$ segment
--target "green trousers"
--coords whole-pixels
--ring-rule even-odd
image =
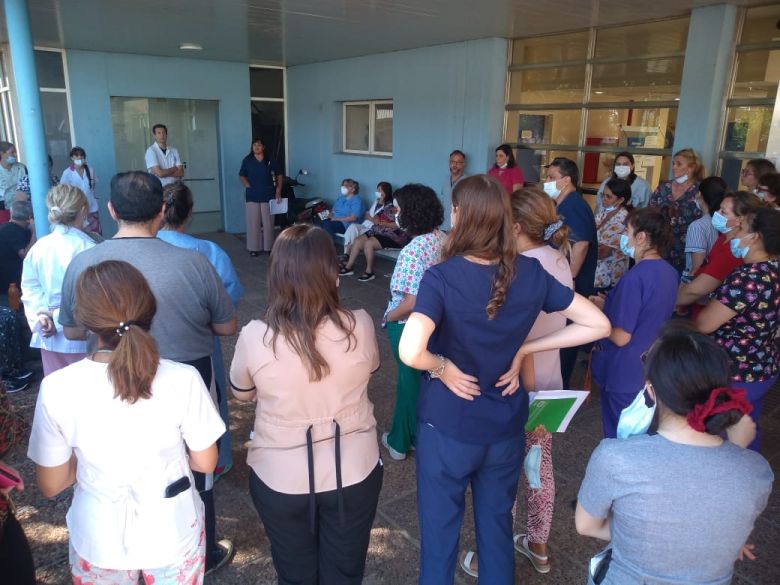
[[[404,364],[399,358],[399,343],[405,324],[394,322],[387,322],[386,327],[393,355],[397,365],[396,402],[394,410],[391,429],[388,438],[388,442],[391,447],[401,453],[408,453],[415,444],[417,405],[420,383],[421,372]]]

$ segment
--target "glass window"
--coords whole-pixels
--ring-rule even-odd
[[[611,146],[624,148],[628,150],[639,148],[651,148],[660,149],[672,147],[676,122],[677,108],[654,108],[646,109],[633,108],[629,109],[589,109],[586,130],[586,146]]]
[[[510,76],[510,88],[509,103],[518,104],[569,103],[579,103],[583,102],[586,69],[584,65],[575,66],[525,70],[512,72]]]
[[[40,92],[41,106],[44,119],[44,126],[48,152],[54,163],[54,173],[58,174],[70,163],[69,154],[71,148],[70,125],[67,101],[67,94],[59,92]]]
[[[778,32],[777,23],[780,18],[780,4],[775,4],[771,5],[747,9],[746,13],[740,41],[741,44],[763,43],[768,42],[777,41],[780,34]]]
[[[777,96],[778,82],[780,78],[780,50],[737,52],[736,76],[731,98],[769,98],[773,99]]]
[[[35,50],[35,58],[39,87],[65,89],[65,80],[62,56],[61,52]]]
[[[687,44],[689,19],[683,19],[669,20],[619,27],[599,29],[596,36],[595,58],[635,57],[664,54],[676,52],[684,52]]]
[[[575,110],[521,111],[508,111],[507,130],[505,140],[509,142],[527,145],[542,144],[577,145],[579,141],[579,130],[582,113],[581,109]]]
[[[369,152],[370,104],[344,104],[344,151],[352,151]]]
[[[260,68],[250,67],[250,93],[251,97],[260,98],[284,98],[283,70],[272,68]]]
[[[512,64],[517,65],[586,60],[589,40],[589,31],[584,31],[578,33],[520,39],[514,41],[513,46]]]
[[[393,133],[393,103],[380,103],[375,105],[374,112],[374,137],[373,152],[392,153]]]
[[[679,97],[683,65],[683,58],[669,58],[632,61],[617,63],[594,64],[591,88],[591,102],[638,101],[671,101]]]
[[[749,152],[762,153],[766,151],[773,111],[773,106],[741,106],[739,107],[729,107],[727,111],[726,130],[723,150],[734,152]]]
[[[577,161],[577,151],[553,150],[538,150],[534,152],[539,156],[539,158],[541,169],[541,175],[540,180],[542,181],[546,180],[547,174],[547,170],[546,165],[550,164],[555,158],[561,157],[565,157],[575,161]]]
[[[280,165],[282,169],[286,169],[285,152],[284,123],[284,102],[251,101],[252,138],[258,137],[262,139],[269,157]]]

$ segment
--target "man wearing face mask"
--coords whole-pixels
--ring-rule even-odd
[[[575,292],[587,297],[593,294],[598,250],[597,230],[593,211],[579,191],[579,171],[575,162],[565,157],[557,157],[547,167],[547,180],[544,184],[544,190],[556,203],[558,213],[569,228],[571,237],[571,248],[570,265],[574,282]],[[561,367],[564,388],[568,388],[578,352],[586,348],[575,347],[561,350]]]
[[[11,204],[16,198],[17,185],[22,178],[27,175],[26,168],[18,162],[16,149],[14,145],[8,142],[0,141],[0,200],[0,209],[6,210],[6,222]]]

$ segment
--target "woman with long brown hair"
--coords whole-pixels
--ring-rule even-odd
[[[202,583],[205,566],[203,505],[194,486],[192,470],[210,474],[217,461],[216,439],[226,430],[196,369],[161,358],[149,330],[156,311],[156,301],[143,274],[126,262],[107,261],[87,268],[76,282],[77,319],[97,337],[98,349],[85,359],[52,373],[42,381],[27,455],[37,463],[38,484],[44,496],[53,497],[75,483],[74,499],[66,517],[70,538],[70,563],[74,582],[107,582],[134,585],[142,574],[146,581],[167,582],[179,575],[189,583]]]
[[[257,400],[256,416],[247,461],[251,468],[250,493],[271,543],[273,560],[280,583],[357,585],[361,584],[372,524],[382,483],[382,466],[379,455],[373,406],[366,396],[370,375],[380,364],[373,323],[366,310],[349,311],[341,307],[338,294],[338,261],[327,231],[304,223],[284,230],[275,241],[268,276],[268,305],[263,319],[253,320],[243,328],[237,342],[230,373],[231,384],[238,400]]]
[[[453,191],[451,223],[453,228],[443,248],[443,262],[428,269],[420,285],[414,309],[406,324],[399,347],[400,358],[409,366],[426,372],[421,383],[416,440],[417,490],[421,537],[421,585],[453,583],[460,526],[465,507],[464,499],[467,486],[472,487],[481,581],[498,585],[514,583],[512,512],[524,450],[524,428],[528,415],[528,395],[520,391],[520,366],[532,353],[588,343],[609,333],[609,324],[596,307],[548,274],[538,260],[518,254],[510,203],[500,183],[490,177],[479,175],[462,180]],[[525,339],[541,310],[549,313],[561,311],[573,324],[530,342]]]

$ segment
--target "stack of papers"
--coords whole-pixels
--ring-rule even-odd
[[[529,419],[524,429],[529,432],[541,425],[549,432],[565,432],[574,416],[584,402],[589,393],[588,391],[574,390],[550,390],[530,393]]]
[[[286,214],[288,211],[288,198],[283,198],[277,203],[276,199],[271,199],[269,203],[270,209],[270,214],[273,215]]]

